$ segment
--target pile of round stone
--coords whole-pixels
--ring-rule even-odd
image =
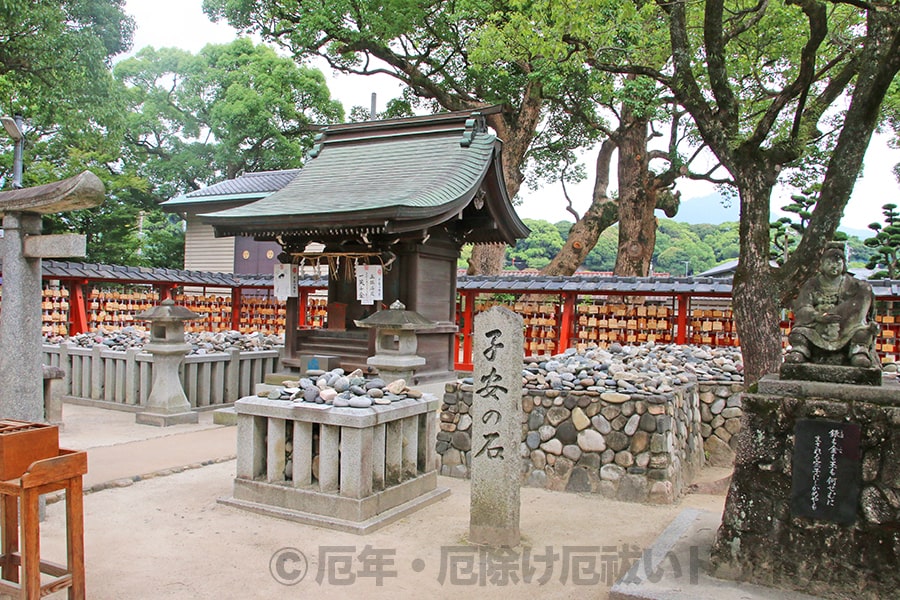
[[[299,403],[311,403],[327,405],[335,407],[368,408],[374,405],[386,405],[406,399],[420,399],[424,396],[421,391],[408,388],[404,379],[398,379],[389,383],[379,378],[365,379],[362,370],[358,369],[348,374],[340,367],[329,371],[311,370],[307,372],[307,376],[295,381],[285,381],[282,386],[266,394],[268,398]]]
[[[600,393],[611,391],[626,393],[666,394],[673,391],[673,386],[693,381],[743,381],[743,364],[740,351],[733,348],[712,348],[708,346],[667,345],[650,343],[633,346],[625,346],[615,343],[605,349],[594,348],[578,353],[574,348],[556,356],[527,359],[523,373],[523,385],[527,389],[583,390]]]
[[[244,352],[271,350],[283,345],[283,336],[255,332],[245,334],[233,330],[217,332],[185,332],[185,342],[191,346],[188,355],[202,355],[225,352],[232,347]],[[128,326],[117,330],[110,330],[102,327],[89,333],[78,334],[74,336],[53,336],[45,338],[45,343],[52,344],[68,343],[87,348],[97,345],[102,345],[114,351],[124,351],[130,348],[139,349],[151,341],[147,328],[136,326]]]

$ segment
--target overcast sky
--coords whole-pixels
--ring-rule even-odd
[[[236,32],[225,23],[211,23],[202,11],[202,0],[126,0],[126,11],[135,18],[134,51],[149,45],[156,47],[178,47],[197,53],[207,43],[227,43],[236,37]],[[900,150],[887,148],[887,137],[877,135],[867,152],[864,176],[858,181],[842,222],[843,227],[865,230],[870,222],[882,221],[881,205],[890,202],[899,203],[900,186],[891,173],[892,166],[900,161]],[[400,96],[401,87],[388,77],[382,78],[337,76],[326,65],[318,65],[328,77],[332,96],[342,102],[347,113],[354,106],[369,106],[372,92],[377,93],[378,110],[382,110],[389,99]],[[530,192],[523,187],[524,200],[517,210],[522,218],[545,219],[552,222],[573,219],[566,209],[561,187],[557,184],[547,186],[536,192]],[[577,186],[569,186],[568,191],[576,210],[581,214],[589,207],[592,180]],[[715,193],[714,186],[693,182],[678,182],[685,203]],[[736,205],[727,210],[711,207],[710,215],[716,215],[715,220],[737,220],[738,215]],[[789,191],[780,190],[773,197],[772,206],[776,208],[789,203]],[[590,158],[587,165],[594,164]]]

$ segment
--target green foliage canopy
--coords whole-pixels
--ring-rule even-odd
[[[874,236],[865,240],[865,245],[874,250],[874,254],[866,266],[871,269],[880,269],[871,276],[874,279],[886,278],[893,279],[900,277],[900,214],[897,210],[897,204],[889,203],[882,206],[885,220],[884,225],[876,222],[869,225],[869,228],[876,232]]]
[[[299,66],[263,45],[254,45],[249,39],[239,39],[228,44],[207,46],[196,55],[174,48],[144,48],[133,57],[117,64],[114,70],[115,78],[124,85],[129,108],[126,138],[126,161],[155,186],[159,195],[169,197],[226,178],[230,179],[245,171],[262,171],[296,167],[301,164],[304,153],[311,147],[314,135],[311,124],[338,122],[344,117],[340,103],[331,99],[323,74],[317,69]]]

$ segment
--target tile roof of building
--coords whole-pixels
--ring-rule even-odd
[[[217,183],[176,197],[162,203],[163,208],[183,208],[217,202],[243,200],[252,201],[266,196],[285,187],[299,173],[301,169],[286,169],[286,170],[246,173],[234,179],[226,180]]]

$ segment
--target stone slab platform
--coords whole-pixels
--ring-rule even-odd
[[[796,380],[813,381],[827,383],[878,386],[882,385],[882,370],[878,368],[865,368],[835,365],[803,363],[790,363],[786,362],[781,365],[780,372],[781,378],[787,380]]]
[[[758,392],[762,394],[770,394],[782,396],[795,397],[827,398],[835,400],[851,402],[868,402],[883,406],[895,406],[900,405],[900,380],[884,377],[882,386],[874,386],[818,382],[789,379],[773,374],[762,377],[758,384]]]
[[[135,421],[137,424],[148,425],[160,427],[166,427],[174,425],[187,424],[196,424],[200,421],[198,413],[191,411],[186,412],[170,414],[166,413],[144,412],[135,413]]]
[[[237,413],[233,407],[229,407],[225,408],[222,408],[212,411],[212,415],[213,423],[217,425],[233,426],[237,426]]]
[[[717,513],[688,508],[682,511],[659,536],[643,558],[636,561],[628,572],[619,579],[610,590],[609,600],[819,600],[819,597],[752,584],[714,578],[708,575],[710,551],[722,516]]]
[[[261,514],[309,525],[360,535],[366,535],[405,517],[450,495],[449,488],[439,487],[416,497],[404,503],[389,509],[363,521],[354,521],[333,516],[301,511],[240,499],[234,497],[217,499],[219,503]]]

